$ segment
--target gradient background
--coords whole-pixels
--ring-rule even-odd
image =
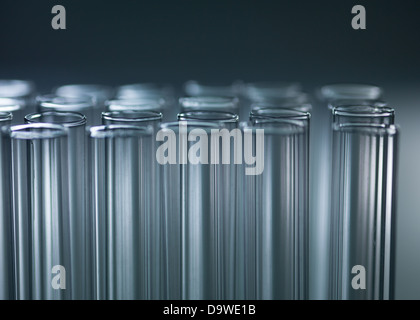
[[[247,81],[270,80],[299,81],[311,93],[316,87],[329,82],[357,82],[378,84],[385,89],[385,98],[396,110],[396,122],[401,126],[398,197],[397,298],[420,299],[420,48],[420,2],[413,0],[396,1],[366,0],[315,1],[223,0],[206,1],[202,0],[143,1],[125,0],[114,1],[82,0],[39,1],[1,0],[0,5],[0,78],[19,78],[34,80],[42,93],[58,85],[72,83],[100,83],[114,85],[133,82],[149,82],[172,83],[179,86],[186,80],[195,79],[210,82],[228,83],[238,78]],[[358,3],[364,5],[367,13],[367,30],[352,30],[351,25],[351,8]],[[51,8],[57,4],[65,5],[67,13],[67,30],[53,30],[51,26]]]

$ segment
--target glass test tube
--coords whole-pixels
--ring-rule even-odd
[[[149,270],[148,257],[151,249],[149,244],[150,232],[151,201],[153,193],[150,184],[152,177],[151,163],[154,159],[154,151],[152,145],[152,128],[121,125],[91,127],[89,132],[91,164],[91,171],[93,184],[91,197],[92,201],[91,205],[95,223],[95,247],[97,299],[116,299],[120,300],[135,299],[149,299],[154,296],[154,290],[160,289],[153,287],[152,279],[154,270]]]
[[[11,179],[11,156],[10,143],[3,133],[1,131],[0,142],[0,300],[10,300],[15,299],[15,280],[14,273],[13,250],[13,224],[12,207],[11,188],[12,184]],[[12,120],[12,114],[9,112],[0,112],[0,129],[3,130],[3,128],[9,126]]]
[[[66,196],[68,192],[67,158],[62,156],[67,150],[67,129],[59,125],[40,123],[13,126],[8,129],[8,136],[11,141],[12,163],[12,177],[13,185],[12,189],[14,229],[16,289],[16,296],[17,300],[36,299],[71,299],[71,289],[67,273],[71,266],[69,232],[68,228],[69,206]]]
[[[310,172],[311,176],[311,185],[310,206],[312,210],[311,215],[311,248],[310,252],[311,258],[311,271],[310,282],[311,298],[320,299],[328,299],[328,254],[330,227],[331,179],[332,136],[331,132],[332,118],[332,109],[340,105],[374,105],[380,107],[381,102],[379,100],[383,93],[383,89],[376,86],[364,84],[332,84],[324,86],[317,91],[318,103],[314,105],[314,111],[311,118],[311,131],[312,139]]]
[[[165,275],[164,264],[161,259],[165,252],[162,244],[165,240],[162,231],[164,227],[164,218],[161,214],[161,204],[158,198],[160,190],[160,171],[157,165],[156,161],[152,161],[150,170],[153,174],[149,183],[149,188],[153,191],[150,202],[151,208],[151,215],[148,219],[149,223],[150,239],[148,239],[150,246],[148,253],[147,261],[150,265],[149,268],[152,273],[151,280],[152,294],[151,299],[165,299],[167,296],[167,288],[165,285]],[[123,111],[116,111],[104,112],[102,115],[103,125],[128,125],[144,127],[148,126],[152,127],[154,133],[156,132],[162,119],[162,113],[155,111],[144,111],[127,110]],[[153,136],[152,144],[155,146],[156,142]]]
[[[261,174],[251,175],[245,175],[244,181],[245,191],[245,240],[241,242],[245,244],[244,279],[245,299],[308,299],[309,271],[309,148],[309,114],[293,110],[281,109],[273,109],[270,114],[267,110],[263,115],[251,115],[251,123],[242,127],[245,135],[253,130],[263,129],[263,138],[258,138],[258,131],[252,137],[251,143],[244,140],[244,149],[252,143],[255,153],[264,153],[264,166]],[[259,151],[258,146],[263,143],[263,150]]]
[[[393,124],[394,112],[389,108],[363,107],[354,108],[334,108],[331,201],[331,217],[329,269],[329,299],[393,299],[394,295],[395,233],[395,191],[398,130]]]
[[[75,112],[83,114],[86,118],[86,125],[92,125],[101,119],[95,120],[94,102],[90,96],[67,97],[59,96],[52,94],[45,95],[39,96],[37,98],[38,112],[54,111],[61,112]]]
[[[64,97],[77,98],[82,98],[88,96],[92,99],[93,103],[93,119],[92,124],[100,124],[101,118],[101,114],[105,109],[105,101],[112,98],[114,94],[113,88],[104,85],[92,84],[71,84],[58,87],[55,91],[56,95]],[[78,111],[76,110],[70,110],[73,111]]]
[[[67,156],[68,179],[68,188],[63,196],[68,198],[69,206],[69,214],[66,227],[69,233],[70,263],[67,267],[66,273],[67,277],[67,284],[71,289],[71,299],[92,299],[94,295],[93,290],[94,286],[93,279],[93,262],[91,249],[92,245],[91,232],[93,227],[91,217],[88,213],[87,208],[87,200],[88,184],[86,166],[87,168],[87,148],[85,132],[86,122],[86,117],[79,113],[71,112],[67,112],[45,111],[47,112],[29,114],[25,118],[25,123],[49,123],[61,125],[67,128],[68,134],[67,151],[63,153]]]
[[[237,152],[236,146],[239,142],[238,118],[236,114],[228,112],[214,111],[189,111],[178,114],[179,121],[197,121],[214,122],[223,125],[226,130],[225,134],[215,138],[212,143],[216,143],[217,138],[219,156],[218,163],[214,165],[217,176],[217,185],[215,185],[218,196],[215,211],[215,217],[218,224],[217,247],[218,247],[217,258],[218,263],[217,276],[218,280],[217,289],[217,299],[234,299],[235,250],[235,228],[237,212],[237,200],[236,196],[237,182],[236,164],[234,162],[234,153]],[[234,144],[230,141],[233,136]],[[213,145],[211,146],[217,148],[217,146]]]

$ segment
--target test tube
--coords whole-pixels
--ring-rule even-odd
[[[0,300],[8,300],[15,299],[15,285],[13,253],[13,224],[12,207],[11,188],[12,184],[11,179],[11,155],[10,144],[8,140],[2,132],[0,138]],[[0,129],[3,130],[3,128],[9,126],[12,120],[12,114],[9,112],[0,112]]]
[[[90,96],[67,97],[59,96],[52,94],[45,95],[39,96],[37,98],[38,112],[54,111],[61,112],[75,112],[83,114],[86,118],[86,125],[92,125],[101,119],[95,120],[94,102]]]
[[[70,235],[68,230],[69,204],[66,197],[68,183],[67,158],[62,156],[67,152],[67,129],[59,125],[40,123],[13,126],[6,131],[11,143],[12,165],[12,187],[15,257],[16,295],[17,300],[36,299],[70,299],[72,290],[66,271],[70,271],[71,267],[70,243],[69,239]]]
[[[244,176],[245,198],[245,231],[243,240],[245,255],[244,267],[242,278],[238,281],[243,281],[242,287],[245,291],[245,299],[307,299],[309,293],[308,289],[309,279],[309,178],[309,114],[293,110],[281,109],[273,109],[270,115],[267,110],[263,115],[251,115],[250,124],[244,124],[242,128],[245,136],[244,141],[244,148],[252,148],[244,154],[264,156],[263,160],[264,164],[262,172],[257,172]]]
[[[218,185],[216,186],[220,191],[216,189],[219,193],[217,200],[217,209],[215,212],[218,225],[218,247],[220,248],[218,254],[218,291],[217,299],[234,299],[235,250],[235,227],[237,216],[237,199],[236,195],[237,183],[237,176],[235,160],[235,155],[238,151],[237,146],[239,143],[238,116],[232,112],[210,111],[189,111],[178,114],[179,121],[197,121],[212,122],[217,123],[223,126],[219,136],[212,136],[212,143],[218,144],[211,147],[218,148],[218,154],[215,155],[217,164],[215,164],[216,171],[219,176],[217,177]]]
[[[93,264],[91,248],[91,231],[92,227],[91,218],[87,210],[87,200],[88,184],[86,166],[87,168],[87,148],[85,132],[86,122],[86,117],[80,113],[68,112],[47,111],[45,112],[29,114],[25,118],[25,123],[49,123],[61,125],[67,128],[68,134],[68,139],[67,143],[68,149],[65,153],[67,158],[68,180],[68,193],[63,195],[69,200],[69,212],[67,229],[69,233],[70,260],[70,264],[67,269],[67,282],[71,288],[71,299],[79,300],[93,298],[93,280],[92,275],[93,269]]]
[[[328,299],[328,263],[329,255],[328,251],[329,245],[330,224],[331,184],[332,132],[331,128],[332,122],[332,111],[334,107],[340,106],[358,106],[367,105],[380,107],[387,104],[380,101],[383,93],[383,89],[376,86],[365,84],[347,84],[332,84],[324,86],[317,90],[318,103],[314,105],[311,121],[311,133],[312,139],[310,171],[311,177],[311,185],[310,206],[312,210],[311,215],[311,240],[310,242],[311,248],[310,252],[311,258],[311,298],[320,299]]]
[[[150,265],[150,269],[155,271],[156,276],[150,279],[152,288],[162,288],[159,290],[155,290],[152,299],[162,299],[166,298],[166,290],[164,286],[164,272],[162,258],[164,254],[162,246],[163,238],[162,232],[164,219],[161,215],[161,203],[159,202],[158,195],[160,191],[160,171],[155,160],[150,165],[151,175],[151,179],[148,183],[150,190],[152,190],[150,203],[151,209],[151,216],[149,217],[150,241],[151,249],[147,261]],[[127,110],[123,111],[116,111],[104,112],[102,115],[103,125],[128,125],[144,127],[149,125],[153,130],[155,134],[162,119],[162,113],[155,111],[142,111]],[[152,146],[154,146],[153,150],[156,150],[156,142],[153,136]]]
[[[64,97],[77,98],[82,98],[88,96],[92,99],[93,105],[93,119],[92,124],[100,124],[101,118],[101,114],[105,109],[105,101],[112,98],[114,94],[113,88],[104,85],[94,84],[71,84],[58,87],[55,91],[56,95]],[[73,111],[78,111],[76,110],[70,110]]]
[[[374,112],[370,113],[373,107],[360,107],[355,109],[343,108],[334,108],[332,170],[331,199],[331,218],[329,264],[329,299],[394,299],[395,229],[395,191],[398,130],[393,124],[393,113],[387,108],[373,108]]]
[[[93,126],[89,131],[92,181],[93,181],[91,206],[94,217],[95,233],[96,287],[98,299],[116,299],[120,300],[147,299],[158,297],[160,288],[154,286],[153,278],[159,275],[159,270],[151,268],[148,259],[155,249],[150,244],[151,232],[155,231],[150,229],[151,205],[153,189],[149,187],[152,176],[151,163],[154,159],[154,151],[152,147],[152,127],[141,127],[125,125]]]

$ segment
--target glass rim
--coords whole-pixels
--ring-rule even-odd
[[[7,131],[11,139],[27,140],[44,139],[52,139],[62,137],[66,137],[68,133],[67,129],[62,125],[46,123],[29,123],[25,124],[15,125],[7,128]]]
[[[90,138],[100,139],[101,138],[112,138],[131,137],[148,136],[152,136],[153,132],[152,126],[142,126],[142,127],[130,125],[119,125],[111,124],[109,125],[104,125],[94,126],[87,128]]]
[[[202,109],[207,108],[212,109],[235,108],[237,108],[239,101],[237,97],[231,96],[190,96],[184,97],[179,98],[179,103],[183,109]]]
[[[6,112],[0,111],[0,122],[2,122],[11,121],[13,118],[13,114],[10,112]]]
[[[335,83],[322,86],[320,89],[321,96],[325,99],[329,100],[346,99],[354,97],[357,99],[377,99],[384,93],[381,87],[374,85],[358,83]]]
[[[195,110],[193,111],[185,111],[178,114],[177,117],[179,121],[206,121],[210,122],[215,121],[225,123],[237,123],[239,120],[239,116],[234,113],[225,111],[207,110]],[[213,116],[214,117],[201,118],[198,116],[203,115]]]
[[[37,112],[26,115],[23,119],[28,123],[43,123],[41,122],[47,123],[58,124],[62,125],[66,127],[74,127],[81,126],[85,125],[87,121],[86,116],[80,113],[76,112],[49,111],[45,111],[43,112]],[[45,116],[50,116],[57,117],[57,119],[62,118],[68,117],[72,117],[75,119],[70,121],[52,122],[37,121],[37,119],[40,119]]]
[[[333,130],[337,132],[358,133],[367,133],[385,135],[385,134],[392,135],[397,135],[399,131],[399,125],[389,124],[365,123],[345,123],[339,124],[335,123],[333,126]]]
[[[164,98],[150,98],[144,97],[146,98],[139,98],[117,99],[113,99],[105,101],[105,106],[109,111],[132,110],[158,110],[162,109],[165,103]]]
[[[393,108],[385,106],[384,107],[371,105],[342,105],[335,107],[332,111],[334,116],[340,116],[356,118],[361,117],[361,118],[365,117],[369,118],[384,117],[392,117],[395,115],[395,111]]]
[[[18,98],[8,97],[0,97],[0,112],[12,112],[25,109],[25,102]]]
[[[181,127],[187,127],[188,130],[196,129],[197,128],[206,130],[217,129],[222,129],[226,127],[221,123],[204,121],[185,121],[181,120],[179,121],[165,122],[160,124],[160,130],[174,130],[171,128],[175,128],[178,129]]]
[[[36,101],[40,108],[44,108],[48,110],[61,111],[61,110],[71,112],[85,110],[94,108],[94,101],[90,95],[70,96],[62,96],[54,94],[47,94],[45,95],[41,95],[36,98]]]
[[[309,120],[311,115],[309,112],[301,111],[293,109],[285,108],[265,108],[263,109],[252,110],[250,113],[250,119],[259,119],[263,118],[268,119],[274,119],[305,120]]]
[[[110,111],[102,112],[102,119],[107,120],[113,121],[130,122],[136,122],[157,121],[162,120],[163,116],[162,112],[150,110],[116,110],[114,111]],[[136,115],[138,116],[133,118],[131,117],[127,117],[127,115]],[[142,114],[142,116],[139,115]]]

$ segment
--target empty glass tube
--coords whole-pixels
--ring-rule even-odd
[[[264,164],[261,174],[245,175],[244,181],[245,189],[245,238],[244,243],[245,259],[244,263],[245,267],[243,279],[246,299],[308,299],[309,247],[308,181],[309,177],[309,114],[293,110],[281,109],[273,109],[271,113],[251,115],[251,124],[242,126],[245,136],[250,135],[252,131],[257,130],[250,140],[244,138],[244,148],[252,148],[247,154],[264,154]],[[259,135],[258,130],[264,134]]]
[[[71,112],[64,112],[48,111],[46,112],[29,114],[25,118],[26,123],[45,123],[60,124],[67,128],[68,133],[67,150],[61,152],[67,157],[68,181],[68,188],[62,196],[68,198],[69,206],[69,215],[66,221],[66,232],[69,232],[69,239],[70,257],[70,265],[67,266],[67,284],[71,289],[71,299],[93,299],[93,259],[91,250],[92,246],[91,232],[93,227],[91,218],[87,210],[87,194],[88,190],[87,169],[87,148],[85,132],[86,122],[85,116],[79,113]]]
[[[159,297],[161,288],[155,286],[153,279],[160,274],[159,266],[151,266],[149,262],[150,255],[155,254],[155,248],[150,245],[151,233],[155,231],[150,229],[151,206],[153,190],[150,186],[152,179],[151,163],[154,159],[154,151],[152,147],[152,127],[141,127],[122,125],[104,126],[92,127],[89,132],[90,140],[91,170],[93,185],[91,199],[95,225],[96,290],[98,299],[149,299],[153,297]]]
[[[198,121],[218,123],[225,132],[224,135],[221,130],[219,135],[212,135],[210,147],[218,149],[213,159],[216,178],[215,191],[217,195],[216,201],[213,205],[215,206],[214,213],[217,225],[217,233],[216,244],[218,249],[217,256],[217,299],[234,299],[235,254],[235,228],[237,212],[237,200],[236,196],[237,180],[236,164],[234,162],[239,142],[238,115],[229,112],[213,111],[189,111],[178,114],[179,121],[186,121],[187,126],[190,121],[196,122]],[[233,137],[233,143],[230,141]]]
[[[14,272],[13,249],[13,227],[12,204],[11,191],[12,187],[11,174],[11,170],[12,166],[11,157],[10,142],[7,137],[3,134],[3,129],[11,124],[12,114],[8,112],[0,112],[0,128],[2,131],[0,137],[0,300],[6,300],[15,299],[15,281]]]
[[[59,96],[52,94],[48,94],[46,95],[38,96],[37,99],[38,108],[38,112],[54,111],[63,112],[77,112],[83,114],[86,118],[86,125],[92,125],[96,122],[101,120],[95,120],[96,113],[94,109],[94,103],[91,97],[87,95],[85,96],[71,97],[67,97]]]
[[[367,111],[359,109],[338,108],[334,110],[331,199],[331,223],[329,267],[329,299],[392,299],[394,295],[394,272],[395,254],[394,250],[395,232],[395,191],[398,130],[393,124],[393,113],[387,108],[373,108],[375,112],[370,113],[372,108],[366,107]]]
[[[68,194],[67,185],[68,177],[67,158],[62,156],[67,150],[67,131],[63,126],[43,123],[35,123],[15,126],[8,129],[8,135],[11,141],[12,163],[12,188],[14,231],[16,286],[16,299],[70,299],[72,290],[70,276],[65,272],[71,270],[71,262],[69,234],[69,203],[65,195]]]
[[[114,94],[113,88],[107,86],[95,84],[72,84],[58,87],[55,91],[56,95],[64,97],[77,98],[82,98],[87,96],[91,97],[93,104],[93,115],[92,124],[100,124],[101,118],[101,112],[105,111],[105,101],[112,98]],[[70,110],[73,111],[78,111],[76,110]]]
[[[314,111],[311,118],[311,132],[312,138],[310,171],[311,177],[311,193],[310,197],[311,219],[311,239],[310,243],[311,247],[310,253],[311,257],[311,298],[322,299],[328,298],[328,261],[329,257],[328,248],[330,247],[328,238],[330,233],[329,229],[330,225],[331,185],[332,132],[331,128],[332,120],[332,108],[339,106],[357,106],[368,105],[380,107],[387,105],[379,101],[383,93],[383,89],[378,87],[364,84],[332,84],[323,87],[317,91],[318,102],[314,107]]]

